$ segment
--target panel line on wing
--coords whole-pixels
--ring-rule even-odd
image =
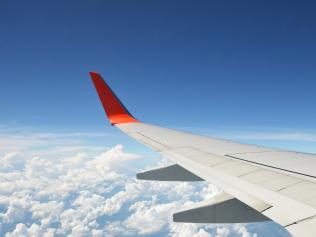
[[[301,180],[297,182],[287,186],[279,189],[275,191],[278,192],[279,192],[291,187],[304,182],[304,181]]]
[[[260,163],[258,162],[248,160],[229,155],[224,155],[227,157],[234,159],[239,160],[250,163],[266,167],[271,168],[277,170],[279,170],[295,174],[308,177],[316,179],[316,176],[306,174],[282,168],[269,165]]]
[[[315,215],[308,217],[294,222],[290,224],[283,226],[286,228],[296,224],[302,223],[302,222],[314,219],[316,219],[316,215]]]
[[[152,137],[147,136],[140,132],[137,133],[139,134],[145,138],[151,141],[164,147],[168,149],[169,149],[171,148],[167,145],[162,143],[161,142],[151,138]]]

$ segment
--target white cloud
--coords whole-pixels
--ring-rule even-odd
[[[10,126],[0,126],[0,153],[9,153],[13,151],[17,151],[25,153],[32,153],[35,149],[38,154],[42,154],[46,156],[50,155],[87,151],[94,151],[99,152],[102,148],[90,142],[91,139],[99,139],[103,138],[110,137],[110,134],[106,133],[96,132],[71,132],[67,131],[55,132],[45,132],[39,131],[33,128],[28,127]]]
[[[37,224],[33,224],[29,227],[22,223],[20,223],[16,225],[16,227],[13,232],[9,233],[6,233],[6,237],[51,237],[55,236],[55,230],[52,228],[48,228],[44,230],[38,225]]]
[[[204,228],[199,225],[195,224],[186,224],[172,223],[171,226],[169,235],[173,237],[213,237],[208,231],[207,233],[207,228]]]
[[[241,237],[257,237],[257,234],[256,233],[252,234],[248,231],[246,227],[242,225],[235,225],[234,228],[235,231],[241,235]]]
[[[0,169],[0,235],[8,237],[15,236],[114,236],[144,235],[149,236],[158,233],[163,236],[184,237],[226,237],[231,236],[256,237],[243,226],[232,228],[222,227],[220,228],[208,225],[172,223],[172,213],[184,207],[190,206],[193,202],[208,198],[221,191],[212,185],[203,183],[159,182],[138,181],[134,178],[137,170],[133,164],[141,162],[144,158],[139,155],[125,152],[122,145],[118,145],[106,151],[78,152],[73,155],[66,153],[67,155],[50,157],[41,152],[27,152],[12,150],[5,153],[5,150],[0,151],[5,154],[1,157],[2,165]],[[41,143],[43,138],[59,137],[63,139],[70,134],[56,136],[47,134],[40,137],[35,143]],[[65,142],[62,147],[68,147],[69,143]],[[156,163],[166,163],[165,159]]]
[[[139,234],[149,234],[154,233],[159,231],[169,223],[166,220],[170,219],[171,213],[176,210],[176,208],[180,206],[177,201],[170,203],[166,203],[158,204],[155,197],[149,201],[141,201],[137,202],[128,209],[134,212],[124,223],[128,228],[135,231]]]
[[[228,236],[230,232],[230,230],[226,228],[217,228],[216,232],[216,236],[214,237],[228,237]]]

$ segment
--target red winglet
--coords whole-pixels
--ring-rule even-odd
[[[91,72],[89,73],[91,77],[98,94],[104,109],[109,120],[112,125],[116,124],[125,123],[140,122],[134,118],[128,111],[121,102],[115,94],[102,78],[101,75],[95,72]]]

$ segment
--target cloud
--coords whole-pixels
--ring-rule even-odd
[[[235,225],[234,228],[235,231],[241,235],[241,237],[257,237],[257,234],[256,233],[252,234],[248,231],[246,227],[242,225]]]
[[[20,223],[16,225],[16,227],[12,233],[8,233],[7,232],[6,237],[51,237],[55,236],[55,229],[51,228],[48,228],[44,230],[38,225],[37,224],[33,224],[29,227],[22,223]]]
[[[161,230],[169,222],[165,222],[170,218],[170,213],[176,209],[180,205],[175,201],[171,203],[166,203],[158,204],[156,200],[152,200],[148,201],[139,201],[132,205],[128,210],[135,211],[127,219],[124,223],[128,228],[134,231],[138,234],[149,234],[157,232]],[[155,197],[152,198],[155,199]]]
[[[111,134],[98,132],[71,132],[67,131],[53,132],[47,132],[39,131],[34,128],[29,127],[13,126],[0,126],[0,153],[8,153],[14,151],[19,151],[25,153],[32,153],[35,151],[39,154],[45,155],[45,156],[57,154],[63,154],[73,152],[92,151],[96,151],[100,152],[101,147],[94,144],[89,140],[102,138],[106,137],[110,137]]]
[[[174,182],[156,182],[140,181],[135,179],[135,173],[139,172],[135,165],[143,162],[145,158],[137,154],[133,154],[125,151],[123,145],[117,145],[106,150],[80,152],[51,157],[37,151],[27,152],[20,150],[0,151],[5,154],[1,157],[2,165],[0,169],[0,235],[8,237],[13,236],[134,236],[152,236],[156,235],[178,237],[228,237],[232,236],[253,237],[255,230],[251,232],[244,225],[218,227],[210,225],[172,223],[172,214],[178,210],[191,205],[195,202],[208,198],[220,192],[215,186],[201,182],[190,183]],[[63,146],[69,146],[73,141],[64,140]],[[167,160],[157,160],[157,165],[165,164]],[[79,143],[84,146],[85,142]],[[33,150],[26,147],[28,151]]]
[[[170,236],[175,237],[213,237],[207,230],[207,229],[195,224],[186,224],[173,223],[171,226]]]

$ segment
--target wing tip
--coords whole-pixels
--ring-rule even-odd
[[[140,122],[132,116],[128,111],[123,104],[111,89],[107,83],[105,81],[100,74],[101,73],[91,71],[89,73],[98,94],[106,114],[109,120],[112,125],[123,123],[131,123]]]
[[[89,74],[91,77],[96,76],[100,76],[100,73],[94,71],[90,71]]]

